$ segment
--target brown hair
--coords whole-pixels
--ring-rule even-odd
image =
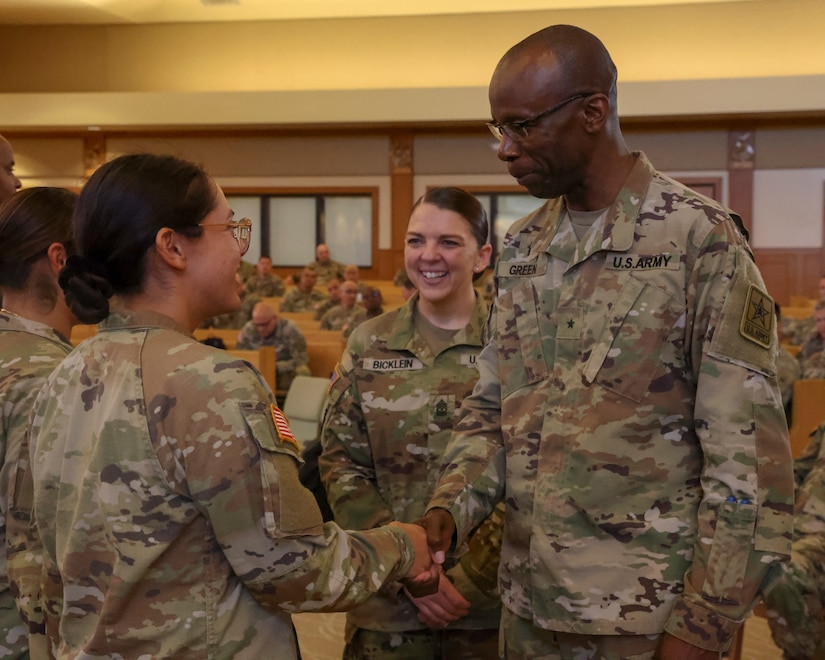
[[[46,257],[49,246],[56,242],[65,246],[68,254],[72,253],[72,216],[77,198],[76,194],[62,188],[48,187],[36,187],[26,189],[9,198],[0,208],[0,243],[3,247],[0,253],[0,287],[18,291],[31,289],[32,295],[49,303],[53,307],[58,295],[56,284],[34,274],[34,268],[38,261]]]

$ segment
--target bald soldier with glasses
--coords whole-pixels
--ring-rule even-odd
[[[434,554],[460,549],[475,526],[503,499],[506,507],[500,578],[503,646],[506,658],[719,658],[790,549],[793,490],[789,444],[776,373],[777,344],[773,306],[736,218],[726,209],[655,170],[645,154],[628,149],[619,126],[615,64],[597,37],[574,26],[556,25],[533,34],[506,52],[490,82],[491,132],[499,140],[498,155],[518,183],[547,203],[509,228],[497,267],[497,293],[491,318],[491,339],[478,358],[480,378],[471,396],[464,400],[424,522]]]

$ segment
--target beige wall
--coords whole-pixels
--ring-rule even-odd
[[[497,59],[510,45],[544,25],[568,21],[590,29],[605,41],[620,69],[622,116],[645,116],[825,110],[825,50],[820,46],[825,20],[825,4],[819,0],[752,0],[734,3],[483,14],[478,15],[283,21],[279,22],[118,26],[0,26],[0,40],[7,55],[0,83],[0,130],[60,126],[315,125],[322,123],[422,121],[477,121],[488,117],[485,88]]]

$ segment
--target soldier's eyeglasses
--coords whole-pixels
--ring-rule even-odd
[[[529,137],[529,129],[534,126],[543,119],[555,113],[574,101],[585,98],[594,94],[596,92],[583,92],[570,97],[556,104],[547,110],[531,118],[519,121],[502,123],[491,122],[487,122],[487,126],[493,136],[500,141],[505,136],[514,141],[519,142],[523,141]]]
[[[242,256],[248,251],[250,245],[252,222],[249,218],[242,218],[228,223],[201,223],[197,226],[206,227],[216,227],[231,228],[233,236],[237,242]]]

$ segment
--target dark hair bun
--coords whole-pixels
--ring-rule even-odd
[[[58,281],[64,291],[67,304],[81,322],[89,324],[97,323],[109,315],[109,300],[113,294],[113,289],[104,266],[97,262],[77,255],[73,255],[68,258],[66,265],[59,275]]]

